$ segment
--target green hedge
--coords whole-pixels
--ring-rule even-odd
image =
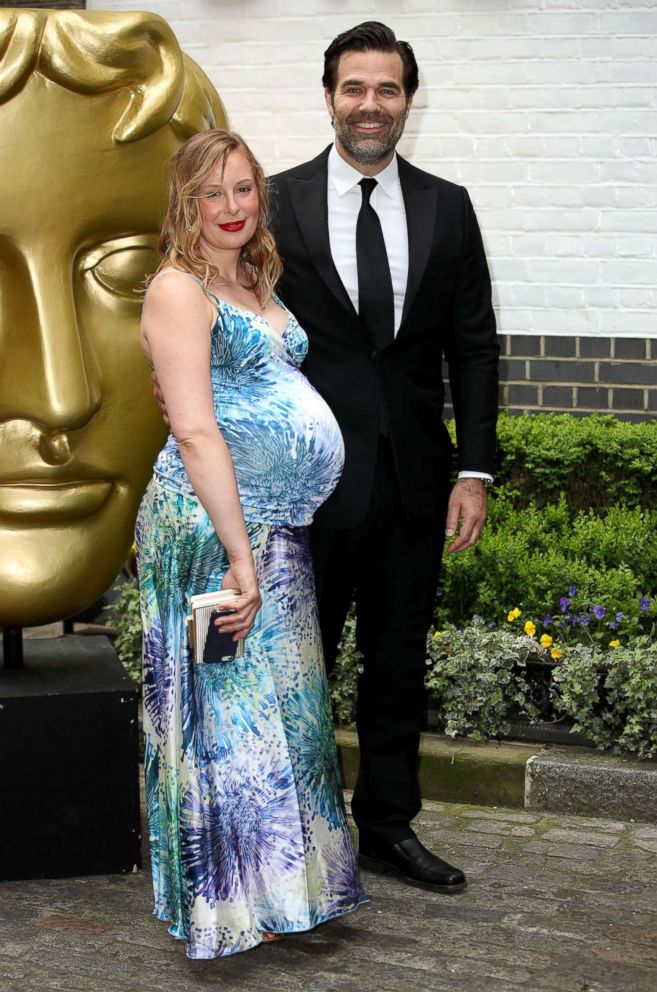
[[[611,415],[591,415],[576,417],[569,414],[529,414],[514,416],[503,413],[498,422],[498,444],[499,462],[495,481],[518,506],[528,505],[532,500],[539,505],[557,501],[563,491],[571,509],[603,509],[619,503],[647,507],[657,504],[657,420],[635,423],[619,420]],[[449,428],[454,438],[454,423]]]
[[[492,497],[487,525],[477,545],[465,552],[444,556],[441,583],[444,593],[436,603],[436,622],[439,627],[449,621],[459,624],[477,614],[488,621],[500,621],[511,608],[519,608],[526,614],[541,616],[559,612],[559,601],[572,585],[577,588],[577,605],[583,610],[596,604],[634,616],[639,598],[653,595],[657,587],[657,509],[645,510],[615,506],[603,513],[570,510],[563,495],[557,503],[540,506],[533,502],[525,509],[518,509],[513,499],[503,491]]]

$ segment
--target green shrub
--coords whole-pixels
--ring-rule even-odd
[[[523,613],[541,617],[558,611],[559,599],[571,585],[578,589],[577,604],[583,612],[589,605],[600,604],[634,617],[639,599],[657,588],[657,509],[647,510],[612,507],[602,515],[589,510],[571,513],[564,496],[556,503],[540,507],[534,503],[519,511],[504,492],[491,499],[489,519],[477,545],[465,552],[444,556],[441,583],[444,593],[436,603],[436,623],[439,628],[447,622],[460,623],[476,614],[490,621],[501,621],[510,608],[519,607]]]
[[[592,414],[584,417],[547,413],[515,416],[503,413],[500,417],[497,430],[499,461],[495,481],[520,508],[532,500],[539,505],[558,501],[563,491],[571,509],[600,509],[619,504],[648,507],[657,503],[657,420],[635,423],[618,420],[614,416]],[[453,422],[449,426],[453,438],[455,433]]]

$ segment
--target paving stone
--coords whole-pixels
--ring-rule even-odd
[[[633,838],[644,840],[657,840],[657,826],[631,826],[630,831]]]
[[[497,820],[490,822],[482,820],[477,820],[467,823],[465,829],[471,832],[490,834],[494,834],[500,836],[504,835],[511,829],[511,825]]]
[[[463,831],[457,832],[450,830],[446,830],[434,835],[439,837],[444,844],[454,844],[458,846],[462,845],[467,847],[474,846],[482,847],[488,849],[499,848],[502,844],[502,838],[498,836],[479,835],[474,836]]]
[[[643,840],[639,839],[635,841],[637,847],[650,852],[657,853],[657,840],[649,841],[651,840]]]
[[[585,844],[596,847],[612,847],[618,845],[618,838],[612,836],[573,829],[564,829],[554,828],[544,833],[542,837],[546,840],[564,841],[568,843],[572,843]]]
[[[599,852],[590,848],[572,844],[565,844],[561,846],[554,844],[550,844],[543,841],[531,841],[523,845],[523,850],[546,854],[553,857],[557,857],[567,859],[581,859],[587,861],[593,861],[599,858]]]
[[[484,810],[478,809],[464,811],[461,816],[467,819],[481,819],[487,822],[498,821],[516,823],[537,823],[541,818],[539,815],[535,814],[506,811],[501,811],[493,808]]]
[[[622,833],[628,829],[628,823],[621,821],[608,820],[597,817],[572,817],[561,815],[559,818],[560,825],[564,827],[593,827],[597,831],[603,832]],[[648,829],[654,829],[657,837],[657,827],[654,828],[648,827]]]
[[[225,992],[589,992],[653,992],[657,985],[657,858],[641,845],[655,843],[655,827],[617,822],[606,832],[595,818],[531,814],[528,821],[520,811],[428,804],[416,822],[419,837],[430,847],[466,869],[471,884],[463,894],[450,897],[408,887],[386,876],[363,874],[372,902],[356,913],[307,933],[228,959],[191,963],[160,922],[152,918],[149,874],[0,883],[0,989],[4,992],[195,992],[210,989]]]

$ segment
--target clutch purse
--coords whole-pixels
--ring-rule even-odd
[[[187,618],[190,647],[196,664],[228,662],[244,656],[244,639],[234,640],[232,632],[221,632],[213,622],[219,617],[231,612],[230,603],[240,595],[235,589],[225,589],[216,592],[190,596],[191,615]]]

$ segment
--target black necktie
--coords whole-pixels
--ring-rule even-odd
[[[373,178],[363,178],[360,182],[362,193],[362,201],[356,224],[356,249],[358,276],[359,314],[369,331],[376,349],[380,350],[394,339],[394,295],[388,259],[381,224],[377,214],[371,205],[370,198],[377,181]]]

